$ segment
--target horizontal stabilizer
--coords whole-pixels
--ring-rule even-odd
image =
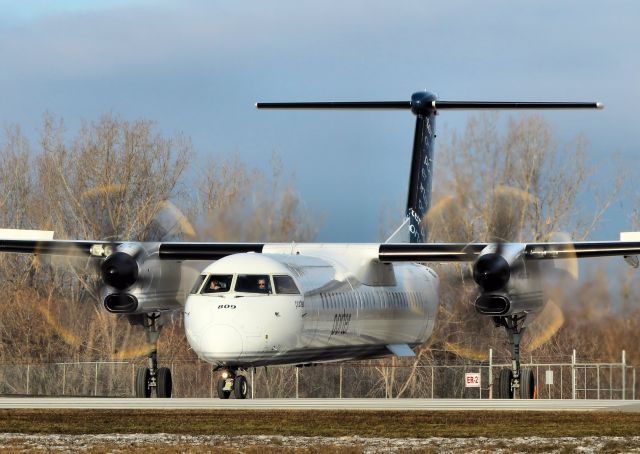
[[[604,105],[600,102],[555,102],[489,101],[448,101],[432,99],[425,104],[422,99],[409,101],[365,101],[343,102],[256,102],[255,107],[259,109],[345,109],[360,110],[364,109],[381,110],[411,110],[418,111],[426,108],[434,110],[474,110],[478,109],[493,110],[517,110],[564,109],[603,109]]]
[[[388,344],[386,346],[388,350],[392,352],[395,356],[400,357],[414,357],[415,355],[414,351],[410,348],[408,344]]]
[[[507,102],[463,101],[443,101],[437,100],[433,102],[433,107],[437,110],[464,110],[485,109],[489,110],[498,109],[500,110],[505,109],[522,110],[531,109],[537,110],[542,109],[601,109],[605,106],[599,102]]]
[[[411,101],[378,101],[368,102],[283,102],[269,103],[259,102],[254,105],[259,109],[380,109],[403,110],[407,110],[411,109],[412,105]]]

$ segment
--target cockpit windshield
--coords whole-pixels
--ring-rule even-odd
[[[273,277],[275,289],[277,294],[298,294],[300,293],[292,277],[287,275],[275,275]]]
[[[190,292],[191,294],[195,294],[198,293],[203,283],[207,276],[205,275],[199,275],[194,284]]]
[[[236,275],[234,284],[234,275],[230,274],[226,275],[219,275],[200,275],[196,281],[191,291],[192,294],[196,293],[207,294],[236,292],[241,293],[266,294],[293,295],[298,295],[300,292],[293,278],[288,275],[275,275],[273,276],[261,274],[244,274]]]
[[[210,275],[207,280],[203,288],[202,293],[220,293],[229,292],[231,286],[233,275]]]
[[[272,292],[270,280],[268,275],[238,275],[236,280],[235,289],[236,292],[267,294],[273,293]]]

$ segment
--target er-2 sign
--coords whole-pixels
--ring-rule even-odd
[[[465,376],[465,387],[470,388],[477,388],[481,387],[481,374],[479,373],[466,373]]]

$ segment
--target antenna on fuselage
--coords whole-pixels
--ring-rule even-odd
[[[488,110],[573,109],[602,109],[603,105],[598,102],[510,102],[478,101],[440,101],[434,94],[425,91],[412,94],[411,101],[336,102],[297,102],[255,103],[257,109],[347,109],[358,110],[362,109],[399,110],[411,110],[416,117],[416,121],[406,213],[407,220],[402,224],[408,228],[408,241],[412,243],[424,243],[427,235],[424,219],[430,207],[431,198],[433,163],[433,143],[435,135],[435,116],[438,110],[469,110],[484,109]],[[407,235],[401,240],[397,239],[399,231],[395,232],[391,241],[406,241]]]

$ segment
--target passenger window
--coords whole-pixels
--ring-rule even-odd
[[[229,292],[233,276],[231,275],[211,275],[207,280],[201,292],[207,294],[214,293],[222,293]]]
[[[236,280],[235,291],[240,292],[250,293],[267,294],[271,293],[271,287],[269,277],[268,275],[238,275]]]
[[[292,277],[287,275],[280,275],[278,276],[273,276],[274,283],[275,289],[277,294],[300,294],[300,293]]]
[[[190,292],[192,294],[197,294],[204,281],[206,277],[206,275],[199,275],[196,280]]]

